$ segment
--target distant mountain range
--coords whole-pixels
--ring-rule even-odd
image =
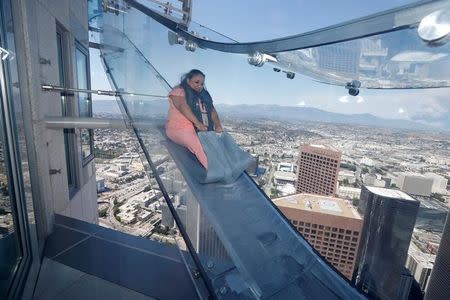
[[[431,130],[436,131],[436,128],[420,123],[407,120],[382,118],[369,114],[345,114],[329,112],[320,109],[308,107],[294,107],[274,105],[233,105],[217,104],[216,107],[220,115],[232,117],[246,118],[247,119],[264,118],[276,120],[321,122],[331,123],[350,124],[364,125],[368,126],[406,129],[421,130]],[[143,115],[151,116],[167,114],[168,104],[166,100],[156,100],[152,101],[146,101],[142,105],[136,100],[133,105],[129,105],[130,110]],[[93,109],[94,113],[120,113],[117,103],[113,100],[98,100],[93,102]]]

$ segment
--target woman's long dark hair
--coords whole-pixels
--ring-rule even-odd
[[[182,76],[180,81],[180,85],[185,91],[190,90],[192,89],[190,87],[187,82],[195,76],[200,75],[204,77],[204,78],[206,77],[204,73],[201,71],[197,69],[192,69],[187,73]]]
[[[205,77],[204,73],[197,69],[192,69],[181,77],[181,81],[179,86],[184,89],[186,101],[189,106],[194,114],[198,118],[196,119],[202,120],[202,114],[200,111],[199,105],[197,104],[199,99],[206,105],[208,114],[208,131],[214,130],[214,125],[212,120],[211,113],[213,109],[212,99],[208,91],[203,86],[203,90],[199,93],[197,92],[189,86],[188,81],[189,80],[198,75]]]

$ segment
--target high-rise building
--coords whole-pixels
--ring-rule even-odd
[[[316,250],[343,274],[350,279],[352,275],[359,243],[360,236],[362,225],[362,219],[358,213],[349,202],[338,198],[307,194],[298,194],[279,198],[273,200],[283,213]]]
[[[450,214],[449,214],[445,225],[437,256],[435,262],[429,281],[427,289],[425,295],[425,300],[446,299],[450,299],[450,232]]]
[[[335,195],[341,157],[341,152],[338,151],[328,146],[310,144],[312,145],[303,145],[301,148],[301,152],[298,160],[297,177],[297,183],[296,187],[297,193],[307,193],[323,195]]]
[[[401,191],[384,188],[363,186],[358,209],[364,213],[364,222],[359,250],[355,268],[354,279],[357,286],[361,288],[372,297],[384,299],[397,299],[405,291],[399,283],[405,275],[405,264],[413,230],[420,203],[412,197]]]

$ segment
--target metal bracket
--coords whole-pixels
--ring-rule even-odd
[[[43,65],[51,65],[51,61],[50,59],[46,59],[41,57],[39,59],[39,63]]]
[[[50,169],[49,172],[50,175],[61,174],[61,169]]]
[[[129,9],[126,7],[121,7],[116,1],[112,0],[103,0],[102,3],[102,8],[104,12],[108,12],[113,13],[116,15],[118,15],[121,13],[126,13],[126,9]]]

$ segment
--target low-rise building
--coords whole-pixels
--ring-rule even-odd
[[[425,177],[430,178],[433,180],[432,186],[432,190],[430,190],[434,193],[445,194],[447,190],[447,187],[448,181],[445,177],[435,173],[434,173],[429,172],[424,174]]]
[[[426,253],[422,252],[412,241],[408,250],[408,255],[405,266],[409,269],[411,273],[419,284],[422,291],[425,291],[427,286],[428,280],[433,268],[436,255]]]
[[[295,184],[296,178],[296,174],[291,172],[279,171],[275,171],[273,176],[274,180],[274,183],[277,185],[291,184]]]
[[[102,177],[98,177],[100,176],[96,177],[97,191],[97,193],[100,193],[105,191],[106,190],[105,183],[105,179]]]
[[[361,192],[361,188],[357,188],[344,186],[339,186],[338,191],[338,196],[342,198],[351,199],[359,199],[360,197]]]
[[[398,178],[398,187],[403,191],[409,194],[420,196],[430,196],[432,191],[433,179],[417,173],[401,173]]]
[[[344,170],[340,170],[338,176],[338,181],[341,182],[345,181],[345,180],[350,184],[352,184],[356,182],[356,179],[355,172],[348,170],[342,169]]]

